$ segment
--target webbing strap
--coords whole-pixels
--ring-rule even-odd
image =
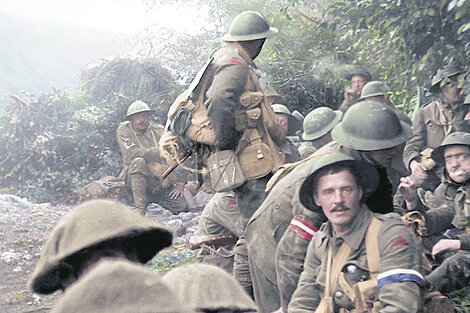
[[[368,266],[371,278],[376,278],[379,270],[380,258],[378,246],[378,232],[382,223],[379,219],[374,216],[372,218],[366,234],[366,253]]]
[[[436,102],[439,112],[439,121],[443,127],[445,136],[449,135],[450,134],[452,130],[453,124],[451,121],[450,123],[447,116],[446,116],[440,100],[436,100]]]

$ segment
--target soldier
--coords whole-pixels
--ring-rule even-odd
[[[328,221],[322,225],[309,246],[302,273],[296,290],[288,307],[288,312],[338,312],[356,310],[398,312],[420,312],[422,308],[422,292],[423,278],[421,274],[421,251],[415,237],[404,224],[398,214],[374,214],[364,202],[364,190],[374,187],[367,185],[375,169],[367,163],[356,161],[349,156],[339,153],[321,156],[311,170],[311,175],[304,183],[306,195],[321,208]]]
[[[63,290],[76,281],[102,258],[121,258],[140,263],[146,263],[160,250],[171,245],[172,237],[172,232],[165,227],[135,213],[128,207],[118,202],[109,200],[91,200],[74,207],[71,212],[59,221],[42,249],[42,253],[37,265],[28,283],[29,288],[36,293],[47,294],[59,289]]]
[[[317,150],[328,143],[332,140],[330,132],[337,123],[341,120],[343,114],[340,110],[334,111],[327,107],[319,107],[310,112],[304,119],[302,139],[305,141],[300,145],[298,149],[302,159],[312,154]]]
[[[463,132],[454,132],[447,136],[440,145],[432,152],[432,158],[437,162],[445,166],[442,182],[437,189],[443,205],[429,208],[424,206],[418,197],[414,181],[407,177],[402,179],[401,187],[407,190],[406,204],[409,210],[418,210],[423,214],[428,234],[424,239],[432,239],[428,243],[432,257],[438,260],[445,260],[425,278],[430,284],[432,289],[447,293],[467,286],[470,282],[470,239],[468,221],[470,216],[468,192],[470,184],[470,134]]]
[[[91,313],[124,312],[185,313],[194,312],[182,305],[182,301],[178,298],[162,280],[159,276],[146,267],[129,262],[110,260],[102,261],[79,281],[68,289],[63,296],[57,303],[51,312],[54,313]]]
[[[389,177],[393,177],[394,185],[398,186],[400,177],[407,173],[394,169],[393,157],[394,152],[389,150],[404,143],[412,133],[409,125],[400,122],[392,109],[377,102],[369,101],[358,103],[345,114],[342,121],[333,130],[341,126],[337,138],[338,142],[330,142],[296,167],[275,185],[262,205],[253,216],[244,232],[248,242],[250,265],[255,287],[255,298],[263,313],[277,309],[280,301],[285,312],[298,281],[308,244],[316,231],[324,220],[324,216],[314,203],[304,202],[300,186],[308,175],[308,170],[317,160],[318,156],[336,151],[340,151],[351,155],[358,160],[366,160],[381,169],[379,187],[375,193],[368,197],[367,203],[373,210],[390,212],[394,209],[392,198],[387,192],[392,193],[393,189]],[[364,116],[368,116],[370,123],[362,123]],[[358,151],[354,148],[371,151]],[[402,162],[395,162],[402,166]],[[256,297],[259,289],[261,293]]]
[[[265,18],[257,12],[245,11],[236,16],[230,26],[229,33],[221,37],[226,43],[212,54],[201,75],[203,83],[195,88],[191,97],[197,100],[202,91],[204,98],[204,105],[216,138],[216,143],[212,150],[208,160],[212,185],[216,191],[224,191],[233,190],[237,198],[238,207],[243,218],[244,225],[265,198],[265,185],[272,172],[284,163],[284,156],[279,147],[285,136],[276,121],[274,111],[264,98],[262,81],[253,60],[259,55],[267,37],[277,33],[277,29],[270,27]],[[240,238],[235,248],[234,274],[238,281],[250,292],[251,286],[244,239]],[[229,168],[219,166],[218,160],[229,155],[228,160],[234,160],[233,153],[237,156],[244,179],[231,181],[232,178],[240,178],[242,175],[224,175]],[[224,164],[233,164],[233,162],[224,162]],[[230,179],[219,179],[223,176]]]
[[[120,124],[117,130],[117,139],[123,158],[124,167],[122,175],[125,175],[126,186],[131,189],[134,200],[135,208],[144,216],[146,212],[149,199],[176,214],[189,211],[189,207],[182,194],[184,190],[184,183],[175,183],[175,179],[162,179],[161,176],[168,167],[165,163],[164,159],[160,157],[158,142],[163,133],[163,127],[155,123],[150,121],[150,114],[156,113],[147,104],[141,101],[135,101],[129,106],[126,116],[128,120]]]
[[[425,189],[433,190],[439,182],[435,171],[430,171],[432,164],[428,167],[420,153],[427,154],[423,151],[427,148],[436,148],[449,133],[459,131],[470,132],[470,125],[463,119],[468,111],[468,106],[462,104],[463,100],[463,89],[459,86],[457,78],[463,71],[454,65],[448,65],[439,69],[432,79],[432,84],[430,91],[434,97],[431,101],[420,108],[413,122],[413,136],[406,144],[403,155],[403,160],[405,164],[411,171],[413,175],[413,179],[417,179],[419,185],[426,181]]]
[[[369,82],[372,78],[371,74],[363,67],[355,67],[345,78],[351,82],[351,88],[347,90],[344,94],[344,102],[340,105],[339,110],[345,112],[357,101],[361,94],[362,89],[368,81]]]
[[[276,115],[276,120],[281,127],[283,131],[284,135],[284,139],[281,144],[280,148],[285,155],[285,163],[292,163],[297,161],[300,159],[300,155],[295,145],[287,136],[296,136],[297,131],[301,129],[301,125],[300,121],[296,117],[292,115],[288,108],[282,104],[273,104],[272,106],[273,110]]]
[[[366,100],[376,101],[382,103],[391,107],[395,112],[400,120],[407,123],[411,125],[412,123],[409,117],[405,113],[400,110],[396,108],[390,100],[390,96],[391,92],[385,82],[381,81],[370,81],[363,87],[359,101]]]
[[[258,312],[256,305],[247,293],[233,277],[223,270],[213,265],[193,263],[177,267],[171,270],[162,277],[162,280],[167,283],[171,290],[181,299],[183,304],[196,312],[210,313],[219,312],[229,313],[254,312]]]

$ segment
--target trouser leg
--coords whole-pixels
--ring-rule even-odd
[[[466,286],[470,283],[470,252],[460,250],[452,256],[445,259],[440,266],[439,266],[428,275],[426,277],[427,281],[430,283],[433,290],[437,290],[443,293],[448,293],[454,290],[460,289]]]
[[[134,200],[135,209],[143,215],[147,214],[146,213],[148,203],[146,191],[147,184],[147,180],[145,176],[140,174],[132,174],[130,176],[131,188]]]

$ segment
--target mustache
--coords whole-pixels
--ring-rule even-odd
[[[342,204],[338,204],[340,205],[337,205],[333,208],[332,208],[330,212],[336,212],[350,210],[350,208]]]

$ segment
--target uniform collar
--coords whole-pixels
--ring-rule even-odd
[[[254,63],[247,51],[237,42],[232,42],[228,44],[232,45],[236,50],[237,50],[240,55],[244,60],[244,61],[248,63],[249,65],[254,66]]]
[[[364,204],[362,204],[362,208],[360,213],[354,220],[351,225],[351,227],[347,233],[337,238],[341,238],[348,243],[349,246],[353,249],[358,249],[362,242],[371,220],[373,216],[373,212]],[[321,243],[326,239],[330,239],[334,237],[332,229],[330,222],[325,222],[321,228],[321,233],[319,234]]]

